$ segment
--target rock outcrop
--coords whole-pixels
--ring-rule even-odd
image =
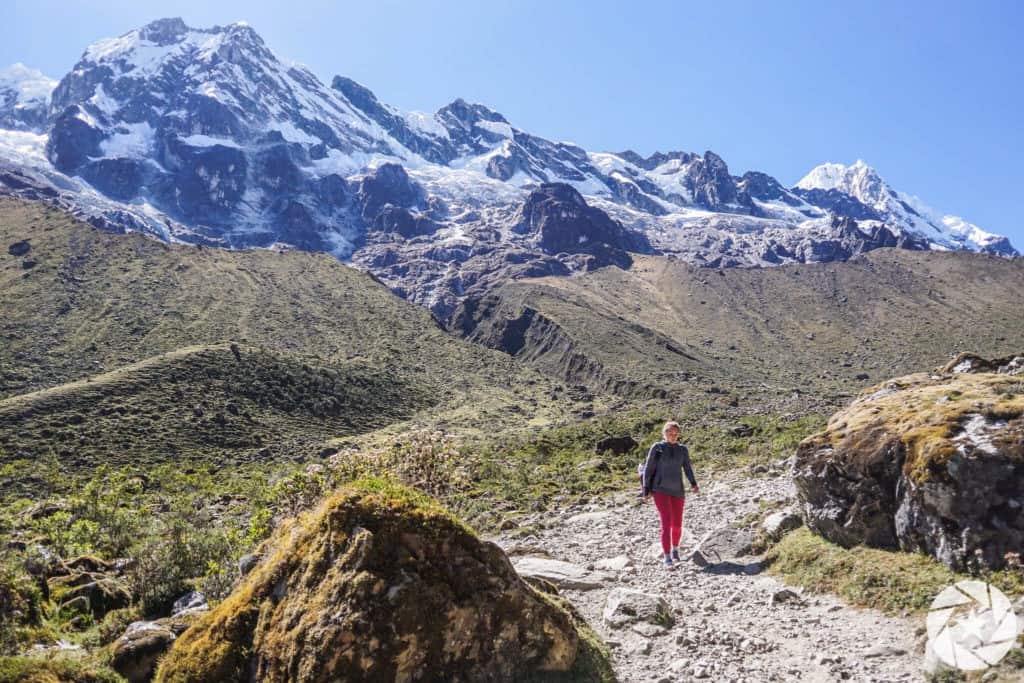
[[[1024,356],[990,361],[965,353],[934,374],[917,374],[895,379],[865,391],[849,406],[832,417],[826,429],[801,442],[792,468],[805,522],[812,530],[844,546],[859,544],[926,552],[952,568],[962,569],[978,562],[989,567],[1002,567],[1006,553],[1024,551]]]
[[[109,665],[130,683],[148,683],[154,675],[160,658],[170,649],[177,637],[187,629],[196,616],[174,616],[153,621],[132,622],[125,631],[109,648]]]
[[[264,559],[226,600],[178,638],[157,673],[157,681],[421,681],[608,680],[608,667],[583,622],[554,597],[541,594],[519,577],[500,548],[480,539],[428,499],[416,493],[375,481],[354,484],[325,501],[316,511],[283,526],[263,550]]]
[[[601,210],[588,205],[581,194],[569,185],[562,183],[545,183],[529,195],[521,209],[521,219],[516,229],[531,235],[533,243],[547,253],[582,253],[592,255],[595,260],[587,269],[611,265],[628,268],[631,262],[627,252],[650,253],[651,247],[647,240],[638,233],[628,230]]]

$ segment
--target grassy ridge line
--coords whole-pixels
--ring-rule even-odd
[[[759,269],[702,269],[667,257],[637,256],[630,271],[607,268],[573,278],[548,277],[507,283],[487,297],[477,311],[472,338],[499,339],[502,321],[518,319],[527,308],[556,323],[562,336],[577,354],[601,366],[605,372],[669,388],[718,383],[755,392],[793,391],[829,396],[847,394],[881,378],[904,374],[944,362],[957,351],[968,350],[995,357],[1014,352],[1024,345],[1024,315],[1011,293],[1024,287],[1024,259],[1005,259],[979,254],[881,249],[847,262],[796,265]],[[543,342],[529,336],[519,356],[549,370],[559,360]]]
[[[0,400],[0,415],[27,409],[45,410],[52,399],[65,399],[71,395],[77,395],[82,398],[88,398],[98,394],[114,393],[129,388],[136,388],[149,372],[158,371],[190,356],[206,351],[220,351],[230,352],[231,341],[218,344],[194,345],[165,353],[97,375],[29,393],[17,395]]]
[[[196,346],[161,355],[88,380],[0,401],[0,462],[38,461],[52,455],[67,472],[104,463],[145,467],[176,460],[200,460],[215,464],[272,459],[273,452],[286,460],[306,453],[331,436],[367,432],[407,417],[439,400],[435,386],[414,377],[398,376],[390,370],[356,362],[325,364],[286,354],[229,343]]]

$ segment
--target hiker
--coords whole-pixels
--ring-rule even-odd
[[[682,474],[684,470],[694,493],[700,492],[694,476],[687,447],[679,443],[680,426],[676,421],[665,422],[662,432],[664,439],[651,447],[643,472],[643,497],[646,502],[653,497],[661,522],[661,543],[664,554],[664,564],[667,569],[673,569],[673,561],[680,561],[679,546],[682,535],[682,525],[685,494]]]

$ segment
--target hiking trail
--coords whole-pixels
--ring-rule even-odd
[[[712,531],[729,537],[729,525],[760,509],[762,500],[792,504],[795,490],[785,475],[758,477],[733,472],[700,477],[701,495],[688,494],[684,515],[683,558],[671,572],[663,568],[657,513],[653,504],[639,502],[634,489],[566,509],[552,519],[548,513],[525,518],[523,524],[536,524],[537,531],[527,536],[508,531],[492,539],[504,548],[521,574],[548,578],[576,606],[611,648],[616,672],[623,683],[701,680],[742,681],[920,681],[924,644],[924,619],[903,618],[849,605],[836,596],[807,594],[764,572],[759,556],[745,556],[700,567],[688,558],[699,540]]]

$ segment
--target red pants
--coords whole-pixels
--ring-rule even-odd
[[[684,505],[685,499],[654,491],[653,498],[661,521],[661,543],[664,553],[669,553],[672,547],[677,547],[681,541]]]

